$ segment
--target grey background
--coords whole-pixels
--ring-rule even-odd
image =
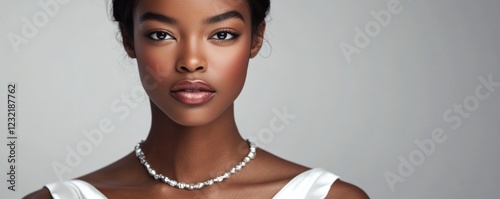
[[[237,121],[243,136],[257,141],[261,147],[290,160],[312,167],[322,167],[361,187],[373,198],[498,198],[500,194],[500,157],[497,153],[500,149],[500,87],[470,110],[467,118],[460,116],[461,124],[457,129],[451,128],[456,122],[444,119],[443,114],[457,105],[473,102],[476,87],[482,85],[478,78],[492,76],[494,81],[500,82],[500,38],[500,2],[491,0],[465,1],[400,0],[402,11],[392,15],[391,21],[357,54],[353,54],[349,64],[338,45],[343,42],[354,45],[355,27],[364,30],[366,24],[375,20],[369,11],[387,10],[390,0],[361,1],[357,0],[273,0],[266,36],[268,41],[258,57],[252,60],[245,89],[236,102]],[[84,1],[70,0],[59,8],[26,44],[21,44],[17,53],[8,39],[8,33],[22,34],[23,16],[32,21],[32,16],[44,11],[37,3],[50,1],[3,1],[0,10],[0,59],[1,97],[0,116],[2,132],[6,132],[6,86],[8,82],[17,82],[18,139],[17,192],[7,191],[7,146],[3,144],[0,151],[0,198],[18,198],[58,179],[52,167],[54,163],[66,164],[67,148],[75,149],[79,143],[89,142],[81,131],[98,128],[100,119],[110,119],[116,127],[115,131],[103,135],[102,142],[92,146],[91,151],[76,165],[62,175],[62,179],[70,179],[92,171],[116,160],[130,151],[138,141],[145,138],[150,122],[148,101],[143,98],[134,98],[134,107],[128,107],[129,115],[116,111],[113,106],[123,107],[122,95],[131,95],[140,85],[134,61],[128,59],[116,38],[117,28],[109,19],[106,4],[98,0]],[[412,158],[418,163],[413,172],[391,187],[384,176],[389,172],[399,175],[400,157],[408,161]],[[415,144],[415,140],[428,140],[436,128],[442,129],[447,141],[435,144],[435,150],[427,154]],[[280,132],[270,130],[270,122],[277,116],[274,110],[284,111],[294,115]],[[6,143],[6,133],[3,133],[0,143]],[[423,159],[415,159],[419,153]],[[483,88],[482,94],[490,92]]]

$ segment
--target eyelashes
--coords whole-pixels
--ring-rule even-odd
[[[224,41],[227,41],[235,39],[239,37],[240,35],[234,31],[230,30],[220,30],[218,31],[209,38],[212,39]]]
[[[174,38],[169,33],[162,31],[153,31],[155,32],[151,32],[146,35],[150,39],[157,41],[165,40],[169,40]]]
[[[218,31],[212,34],[209,38],[209,40],[214,40],[222,42],[226,42],[237,39],[240,35],[236,31],[230,30],[218,30]],[[168,32],[160,30],[156,30],[158,31],[153,31],[149,32],[145,35],[147,38],[157,42],[161,42],[165,40],[175,40],[175,37],[174,37]]]

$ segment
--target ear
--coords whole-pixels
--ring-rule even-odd
[[[125,50],[130,58],[136,58],[135,50],[133,46],[129,44],[124,42],[123,44],[125,49]]]
[[[264,20],[258,27],[256,32],[253,34],[252,39],[252,44],[250,52],[250,58],[254,58],[257,55],[261,48],[264,40],[264,34],[266,26],[266,24]]]
[[[135,49],[133,43],[133,37],[132,35],[128,35],[127,31],[122,27],[120,26],[121,37],[122,39],[122,43],[127,54],[130,58],[136,58]]]

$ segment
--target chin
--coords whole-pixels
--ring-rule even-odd
[[[190,109],[188,110],[184,109],[169,111],[163,111],[172,121],[181,126],[190,127],[205,126],[213,122],[219,118],[222,114],[225,111],[221,111],[219,114],[218,111],[212,111],[208,109],[199,107],[201,108],[196,108]]]
[[[194,127],[203,126],[207,125],[213,121],[213,120],[208,119],[204,118],[194,117],[187,118],[181,117],[174,118],[170,117],[172,121],[181,126],[188,127]]]

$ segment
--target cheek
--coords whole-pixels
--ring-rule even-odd
[[[210,57],[210,61],[208,70],[210,71],[212,68],[212,72],[216,73],[219,77],[220,82],[218,83],[222,86],[233,86],[242,87],[246,77],[247,69],[249,61],[249,49],[246,44],[237,48],[235,48],[224,50],[224,52],[218,51],[209,51],[208,57]]]
[[[136,52],[137,60],[139,69],[141,72],[141,77],[144,75],[148,76],[152,76],[159,80],[167,77],[171,75],[174,71],[172,67],[170,67],[174,65],[174,60],[173,54],[171,50],[167,48],[158,48],[142,46],[138,46]]]

